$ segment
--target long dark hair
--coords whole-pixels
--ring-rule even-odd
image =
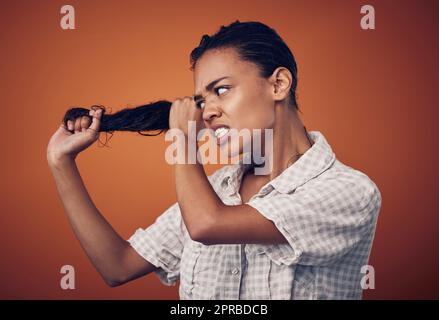
[[[285,67],[292,73],[293,81],[290,92],[290,101],[293,106],[298,109],[296,98],[297,76],[297,66],[292,52],[275,30],[260,22],[244,22],[236,21],[227,26],[222,26],[213,36],[203,35],[198,46],[191,51],[190,58],[191,70],[194,70],[196,63],[201,56],[209,50],[225,48],[235,48],[242,60],[252,62],[258,67],[262,77],[268,78],[277,67]],[[157,135],[169,129],[169,115],[172,102],[161,100],[133,108],[126,108],[113,114],[105,114],[105,107],[101,106],[104,110],[101,120],[100,132],[124,131],[131,131],[148,136]],[[63,123],[67,126],[67,121],[84,116],[89,116],[89,109],[79,107],[75,107],[68,110],[64,116]]]
[[[113,114],[106,114],[106,108],[101,105],[93,105],[91,109],[101,108],[103,112],[101,119],[100,132],[127,131],[137,132],[140,134],[147,136],[155,136],[169,129],[169,116],[172,103],[165,100],[161,100],[133,108],[126,108]],[[74,120],[83,116],[91,117],[89,114],[89,109],[78,107],[73,107],[68,110],[64,116],[63,123],[67,126],[67,121],[70,120],[74,121]]]

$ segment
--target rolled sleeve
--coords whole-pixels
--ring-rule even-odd
[[[183,250],[184,244],[183,228],[181,216],[178,203],[176,203],[158,217],[154,223],[145,229],[138,228],[132,236],[127,240],[136,251],[140,255],[156,267],[155,273],[159,278],[162,283],[169,286],[174,285],[180,276],[180,262]]]
[[[312,265],[326,265],[343,256],[357,245],[360,241],[374,230],[376,220],[376,216],[380,206],[381,198],[378,190],[374,183],[369,180],[359,181],[355,183],[347,183],[338,180],[324,181],[311,184],[306,188],[298,188],[295,193],[287,194],[274,192],[264,197],[257,197],[253,199],[248,204],[257,210],[268,219],[272,221],[287,240],[289,244],[269,246],[265,249],[276,263]]]

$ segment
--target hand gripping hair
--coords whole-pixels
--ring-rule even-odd
[[[172,103],[165,100],[161,100],[133,108],[126,108],[113,114],[105,114],[105,107],[98,105],[91,106],[92,109],[101,108],[104,110],[101,118],[100,132],[126,131],[137,132],[142,135],[147,136],[156,136],[169,129],[169,116]],[[89,109],[78,107],[73,107],[66,112],[62,121],[67,129],[67,121],[70,120],[75,121],[78,117],[87,116],[92,120],[92,118],[89,114]]]

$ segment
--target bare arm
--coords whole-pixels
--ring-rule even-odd
[[[98,210],[94,204],[87,191],[81,177],[74,159],[67,157],[48,157],[49,166],[54,177],[57,189],[69,221],[76,236],[87,255],[95,267],[109,286],[117,286],[152,272],[157,268],[139,255],[112,227]]]
[[[178,201],[181,209],[182,215],[192,239],[203,243],[207,245],[218,244],[252,243],[271,244],[282,244],[287,243],[286,239],[274,224],[274,223],[266,218],[255,209],[247,204],[231,206],[223,204],[208,181],[203,168],[200,163],[194,164],[179,164],[175,165],[176,188]]]
[[[175,164],[175,178],[177,198],[185,224],[192,239],[208,245],[217,244],[253,243],[270,244],[285,244],[287,241],[275,224],[260,213],[254,208],[246,204],[233,206],[224,204],[213,189],[200,163],[190,164]],[[172,105],[170,113],[170,128],[180,129],[185,135],[184,147],[189,145],[188,125],[188,121],[195,121],[198,126],[202,128],[202,114],[191,97],[176,100]],[[198,144],[194,145],[198,151]]]

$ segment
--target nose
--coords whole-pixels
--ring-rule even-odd
[[[204,121],[209,122],[210,122],[217,117],[220,117],[221,115],[221,111],[220,109],[213,101],[209,103],[206,99],[205,105],[202,116]]]

